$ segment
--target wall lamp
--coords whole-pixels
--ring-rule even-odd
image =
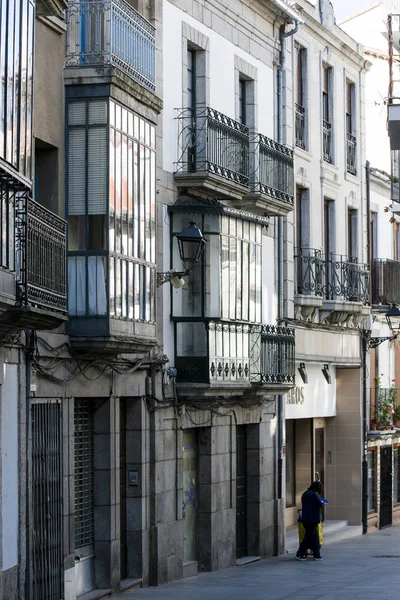
[[[196,221],[191,221],[188,227],[183,228],[181,232],[176,235],[180,257],[183,263],[190,263],[192,266],[200,260],[206,245],[206,240],[197,225]],[[163,272],[157,273],[157,287],[158,287],[169,281],[175,288],[179,288],[183,286],[185,281],[182,277],[189,275],[191,269],[186,267],[185,271],[177,271],[173,269],[167,272]]]
[[[373,337],[369,338],[368,342],[369,348],[375,348],[385,341],[391,341],[395,340],[398,336],[400,332],[400,309],[394,304],[388,309],[385,315],[388,326],[392,334],[391,336],[383,337]]]
[[[308,375],[306,371],[306,367],[305,363],[300,363],[300,365],[298,369],[299,373],[304,384],[307,384],[308,382]]]
[[[331,384],[332,381],[331,376],[329,369],[329,364],[324,364],[323,369],[322,367],[322,372],[328,384]]]

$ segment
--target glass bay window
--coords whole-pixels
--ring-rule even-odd
[[[155,220],[155,128],[137,115],[110,99],[70,100],[68,106],[68,202],[69,246],[68,259],[69,315],[75,317],[109,317],[152,323],[156,320],[154,302],[156,273],[155,242],[156,225]]]

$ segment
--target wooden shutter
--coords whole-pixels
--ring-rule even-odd
[[[88,214],[106,214],[107,202],[107,184],[108,180],[107,165],[107,131],[105,127],[93,127],[88,130]],[[122,161],[122,165],[126,165],[127,161],[126,155]],[[120,165],[117,165],[117,173],[120,173]],[[127,174],[125,172],[125,183],[126,185]],[[124,145],[122,145],[122,151],[124,151]]]
[[[370,214],[370,254],[369,258],[371,262],[375,257],[375,219],[376,215],[375,213],[371,211]]]
[[[85,152],[86,128],[75,128],[69,130],[68,143],[68,215],[85,215],[85,180],[86,176],[85,169]]]
[[[294,79],[295,103],[299,105],[299,106],[303,106],[303,50],[297,42],[295,42],[294,70]]]
[[[298,250],[302,248],[302,192],[300,188],[296,188],[296,211],[295,215],[296,223],[295,238],[296,236],[295,242],[295,246]]]
[[[324,249],[325,257],[326,261],[329,257],[330,251],[330,241],[329,220],[329,215],[330,201],[326,199],[324,199]]]
[[[353,249],[352,228],[352,212],[349,208],[348,213],[348,256],[349,258],[353,257]]]
[[[395,222],[393,224],[393,259],[396,261],[400,260],[399,259],[399,223]]]
[[[322,90],[327,96],[329,93],[329,72],[330,68],[326,66],[323,66],[322,79]]]

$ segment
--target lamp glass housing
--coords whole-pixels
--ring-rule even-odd
[[[389,309],[386,314],[386,320],[389,328],[392,333],[399,333],[400,329],[400,310],[394,303]]]
[[[199,261],[206,245],[206,241],[202,233],[198,227],[196,221],[191,221],[188,227],[186,227],[178,234],[176,234],[180,257],[183,262],[195,263]]]

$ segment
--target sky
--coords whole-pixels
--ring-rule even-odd
[[[333,5],[337,24],[345,18],[371,5],[376,3],[376,0],[331,0]]]

